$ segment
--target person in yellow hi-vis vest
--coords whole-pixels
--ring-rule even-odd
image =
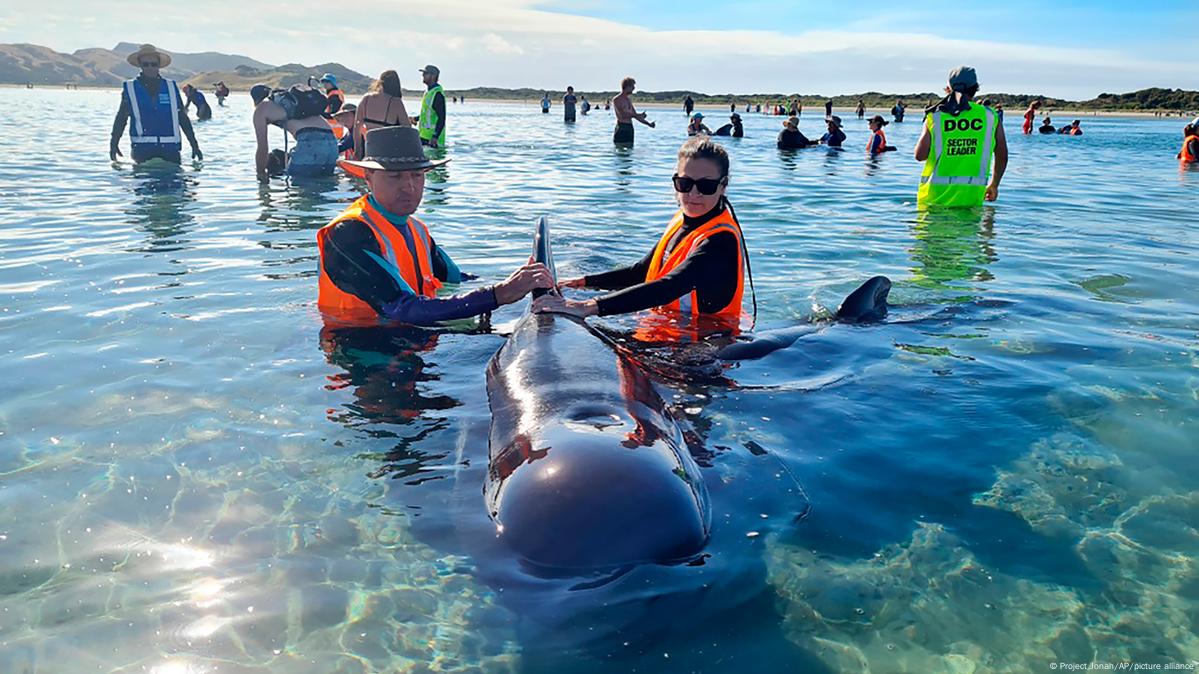
[[[996,201],[999,185],[1007,166],[1008,152],[1004,131],[995,111],[972,100],[979,89],[976,72],[973,67],[961,66],[950,72],[946,97],[926,111],[922,134],[916,145],[915,159],[926,162],[921,177],[917,200],[918,206],[978,207],[985,201]]]
[[[444,92],[439,82],[440,69],[433,65],[427,65],[420,70],[427,89],[422,99],[421,108],[419,117],[412,118],[412,123],[417,126],[422,144],[435,148],[444,148],[446,139],[445,129],[446,125],[446,106]]]

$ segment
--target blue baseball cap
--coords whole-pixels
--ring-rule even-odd
[[[332,84],[336,87],[337,85],[337,79],[335,75],[330,73],[325,73],[320,79],[321,82],[328,82]]]
[[[705,116],[700,112],[697,111],[692,114],[691,119],[701,119]]]

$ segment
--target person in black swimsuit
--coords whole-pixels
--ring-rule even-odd
[[[372,84],[368,92],[359,103],[356,111],[353,129],[355,156],[361,158],[364,148],[364,136],[370,129],[397,126],[410,126],[411,122],[403,102],[400,79],[396,70],[386,70]]]

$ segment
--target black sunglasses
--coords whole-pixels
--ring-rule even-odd
[[[161,62],[156,61],[140,61],[140,67],[153,67],[158,68]]]
[[[698,188],[700,195],[712,195],[716,193],[720,186],[727,182],[727,176],[717,179],[708,178],[698,179],[694,179],[676,174],[672,176],[672,180],[675,190],[680,193],[687,193],[691,191],[693,187]]]

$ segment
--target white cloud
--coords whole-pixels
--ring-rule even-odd
[[[524,49],[511,43],[502,37],[494,33],[486,33],[481,39],[482,46],[488,51],[494,54],[505,55],[524,55]]]

